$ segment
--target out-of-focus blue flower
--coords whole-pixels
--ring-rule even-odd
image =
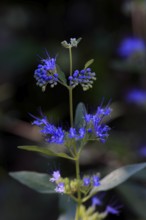
[[[130,57],[132,54],[137,53],[141,53],[145,52],[146,48],[145,42],[142,39],[134,37],[127,37],[129,38],[125,38],[121,43],[118,49],[118,54],[121,56],[126,57]]]
[[[45,87],[48,84],[50,84],[51,87],[55,87],[53,86],[57,85],[58,78],[58,74],[56,68],[56,60],[57,59],[48,57],[47,59],[43,59],[41,60],[42,64],[39,64],[37,68],[34,73],[34,78],[36,79],[37,83],[37,85],[41,87]]]
[[[52,175],[54,177],[50,178],[51,183],[52,182],[55,182],[59,180],[61,176],[60,173],[60,171],[54,171]]]
[[[140,105],[144,105],[145,104],[146,106],[146,91],[139,89],[131,89],[133,90],[129,91],[125,98],[125,99],[127,102],[136,104]]]
[[[99,176],[95,175],[92,177],[93,185],[94,186],[96,187],[100,185],[100,181]]]
[[[69,130],[69,132],[68,137],[71,138],[75,138],[73,139],[78,140],[84,138],[86,132],[85,128],[80,128],[78,132],[74,127],[73,129],[72,126]]]
[[[65,191],[65,184],[63,182],[59,182],[61,183],[58,183],[57,187],[55,189],[56,192],[60,193],[64,193]]]
[[[83,185],[85,186],[89,186],[91,181],[90,182],[90,178],[88,177],[84,177],[83,180]]]
[[[140,156],[145,157],[146,157],[146,146],[142,146],[139,150],[140,151],[138,151]]]
[[[115,208],[109,205],[106,207],[106,212],[109,214],[111,214],[117,215],[121,212],[117,209],[119,208]]]
[[[102,205],[102,203],[101,199],[96,196],[95,195],[92,199],[92,206],[98,206]]]
[[[112,110],[110,110],[112,109],[108,107],[104,108],[101,108],[100,105],[97,109],[96,113],[93,115],[89,114],[85,114],[84,118],[86,123],[87,129],[88,132],[90,133],[94,133],[97,139],[98,139],[103,143],[105,142],[107,137],[108,137],[108,132],[110,129],[111,128],[107,125],[103,123],[103,120],[105,117],[110,115]]]
[[[81,85],[84,91],[89,90],[87,89],[92,88],[93,81],[97,80],[96,79],[95,75],[96,76],[97,75],[93,72],[92,72],[90,68],[86,68],[88,69],[80,70],[82,71],[76,70],[74,71],[73,76],[69,76],[68,78],[70,82],[70,85],[74,88],[79,84]]]
[[[62,144],[64,141],[65,133],[61,127],[56,127],[48,122],[46,118],[47,117],[41,118],[43,119],[36,118],[36,120],[31,124],[39,126],[41,128],[41,132],[44,136],[46,141],[50,143]]]

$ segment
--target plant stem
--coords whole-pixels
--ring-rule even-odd
[[[80,206],[82,202],[81,198],[81,194],[80,189],[78,189],[77,196],[77,206],[75,220],[79,220],[79,214]],[[79,158],[79,154],[78,154],[75,162],[76,170],[76,176],[78,183],[80,180],[80,173]]]
[[[73,89],[70,85],[69,90],[69,100],[70,114],[70,124],[72,128],[73,126]],[[70,46],[69,49],[69,54],[70,68],[70,76],[72,76],[72,51]]]
[[[72,128],[73,126],[73,96],[72,89],[70,86],[69,91],[69,100],[70,114],[70,124]]]

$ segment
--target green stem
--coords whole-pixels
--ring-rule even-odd
[[[77,196],[77,206],[75,220],[79,220],[79,213],[80,207],[82,202],[80,189],[78,189]],[[79,158],[79,154],[78,154],[75,162],[76,170],[76,177],[78,182],[80,182],[80,173]]]
[[[70,76],[72,76],[72,51],[70,46],[69,49],[69,54],[70,66]]]
[[[73,126],[73,97],[72,88],[69,88],[69,100],[70,114],[70,124],[72,128]]]
[[[70,124],[72,128],[73,126],[73,89],[70,85],[69,90],[69,100],[70,114]],[[70,76],[72,76],[72,51],[70,46],[69,49],[69,54],[70,68]]]

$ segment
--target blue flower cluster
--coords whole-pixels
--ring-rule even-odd
[[[47,84],[51,84],[49,85],[53,88],[56,84],[57,86],[58,77],[58,73],[56,71],[56,59],[54,58],[49,58],[45,59],[42,59],[42,64],[39,64],[37,69],[35,70],[34,75],[35,80],[36,78],[37,84],[37,85],[41,87],[45,87]]]
[[[107,125],[103,123],[103,120],[105,116],[109,116],[110,115],[112,110],[110,110],[112,109],[108,107],[104,108],[101,108],[99,105],[95,114],[96,115],[86,114],[84,117],[86,124],[86,126],[88,133],[92,135],[95,134],[96,138],[100,140],[100,142],[105,143],[106,139],[108,136],[108,132],[110,129],[111,128]]]
[[[41,132],[44,136],[46,141],[50,143],[62,144],[64,141],[64,139],[65,133],[61,127],[56,127],[48,122],[47,118],[45,117],[42,119],[36,118],[36,120],[31,124],[41,127]]]
[[[70,128],[68,136],[69,138],[77,140],[82,139],[83,139],[86,133],[86,132],[85,128],[80,128],[78,132],[77,131],[75,128]]]
[[[95,115],[87,114],[85,114],[84,119],[85,121],[85,125],[78,130],[74,128],[70,127],[69,132],[64,131],[62,127],[56,127],[48,122],[47,118],[45,117],[41,118],[43,119],[37,118],[35,118],[34,122],[31,124],[39,126],[41,128],[41,132],[44,136],[46,141],[49,143],[63,144],[66,141],[68,141],[68,139],[74,139],[75,141],[80,140],[86,138],[88,139],[89,136],[93,137],[93,139],[96,138],[100,140],[100,142],[105,143],[106,139],[108,136],[108,132],[110,129],[109,125],[103,124],[103,118],[106,116],[110,115],[111,111],[112,110],[108,107],[104,108],[98,107]]]
[[[74,88],[79,84],[82,86],[84,91],[89,90],[87,89],[92,88],[93,81],[96,80],[95,74],[96,75],[94,72],[92,72],[90,68],[88,68],[81,70],[82,71],[76,70],[74,71],[73,76],[69,76],[68,78],[71,86]]]
[[[61,183],[60,180],[61,176],[59,171],[54,171],[52,175],[52,179],[51,177],[50,180],[51,182],[55,182],[57,185],[55,189],[56,192],[60,193],[64,193],[65,191],[65,185],[62,181]]]
[[[95,175],[92,176],[94,177],[84,177],[83,180],[83,184],[84,186],[88,186],[93,185],[94,187],[98,187],[100,185],[99,176]]]

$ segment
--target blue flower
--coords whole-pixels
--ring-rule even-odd
[[[69,130],[69,132],[68,137],[72,139],[72,138],[76,140],[83,139],[85,135],[86,132],[85,128],[80,128],[78,132],[77,131],[76,129],[71,127]]]
[[[57,187],[55,189],[56,192],[60,193],[64,193],[65,191],[65,184],[63,182],[59,182],[61,183],[58,183]]]
[[[52,182],[55,182],[59,180],[61,176],[60,173],[60,171],[54,171],[52,175],[54,177],[50,178],[51,183]]]
[[[132,54],[137,53],[141,53],[145,52],[146,48],[146,46],[143,40],[139,38],[134,37],[131,37],[124,39],[121,43],[118,49],[118,54],[124,57],[130,57]]]
[[[89,186],[90,184],[90,178],[88,177],[84,177],[83,180],[83,185],[85,186]]]
[[[138,152],[140,156],[145,157],[146,157],[146,146],[145,145],[141,147]]]
[[[34,73],[34,77],[37,81],[37,85],[43,88],[46,87],[47,84],[50,84],[51,87],[55,87],[53,86],[57,85],[58,78],[58,74],[56,69],[56,60],[57,59],[53,58],[48,57],[47,59],[43,59],[41,60],[42,64],[39,64],[37,68]]]
[[[108,107],[104,108],[100,108],[102,107],[100,105],[97,109],[96,113],[93,115],[89,114],[85,114],[84,117],[85,123],[86,121],[86,126],[88,133],[93,133],[96,137],[96,138],[100,140],[100,142],[105,143],[107,136],[108,138],[108,133],[110,129],[110,127],[102,122],[104,118],[105,117],[110,115],[112,110],[110,110],[112,109]]]
[[[136,104],[141,105],[142,105],[146,104],[146,91],[139,89],[135,88],[137,89],[132,89],[131,92],[130,90],[126,96],[126,98],[125,98],[127,102]]]
[[[84,91],[89,90],[87,89],[92,88],[93,81],[96,80],[96,74],[93,72],[92,72],[90,68],[86,68],[86,69],[79,71],[80,70],[75,70],[73,74],[73,76],[69,76],[68,78],[71,86],[74,88],[79,84],[81,85]]]
[[[100,185],[99,176],[94,175],[92,178],[93,183],[93,187],[94,186],[96,187]]]
[[[100,199],[101,198],[99,198],[96,196],[95,195],[92,199],[92,206],[98,206],[102,205],[102,203]]]
[[[46,141],[50,143],[53,143],[60,144],[64,143],[65,133],[61,127],[56,127],[48,122],[46,117],[42,118],[43,119],[36,118],[36,120],[31,124],[39,126],[41,128],[40,132],[44,135]]]
[[[119,208],[115,208],[109,205],[106,207],[106,212],[109,214],[113,214],[117,215],[121,212],[117,209]]]

